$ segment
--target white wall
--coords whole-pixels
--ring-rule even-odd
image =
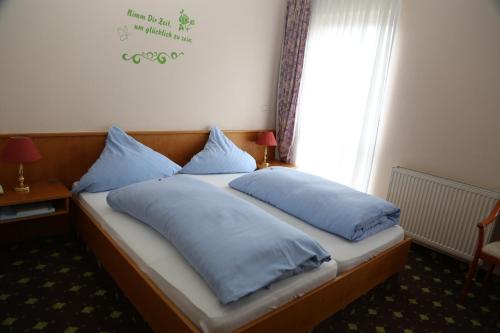
[[[258,129],[274,127],[275,94],[286,0],[162,0],[138,0],[88,1],[48,0],[40,1],[18,0],[3,0],[0,4],[0,133],[105,130],[110,124],[116,124],[128,130],[179,130],[202,129],[215,124],[226,129]],[[151,25],[126,16],[129,9],[171,20],[171,32],[177,33],[179,10],[184,9],[195,21],[195,25],[186,35],[192,38],[192,43],[185,43],[162,37],[132,30],[134,24]],[[145,60],[136,65],[121,58],[123,53],[133,53],[142,51],[168,51],[185,52],[184,56],[163,65]],[[131,34],[127,40],[121,42],[116,28],[127,25]]]
[[[402,166],[500,191],[500,0],[404,0],[395,45],[395,54],[392,67],[387,110],[380,131],[381,135],[376,156],[371,191],[377,195],[386,197],[392,166]]]

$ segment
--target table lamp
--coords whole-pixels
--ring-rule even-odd
[[[270,131],[266,132],[263,132],[259,133],[256,143],[259,145],[264,145],[265,147],[264,156],[264,160],[262,164],[262,167],[269,167],[269,163],[267,161],[267,147],[270,146],[276,146],[277,144],[274,134]]]
[[[18,136],[16,137],[12,137],[8,139],[6,146],[1,155],[0,159],[4,161],[9,162],[19,163],[19,185],[13,189],[18,192],[29,192],[29,186],[24,185],[23,167],[23,163],[39,160],[41,156],[37,148],[31,139],[32,138]]]

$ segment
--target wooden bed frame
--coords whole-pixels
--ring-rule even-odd
[[[363,263],[322,285],[237,329],[236,332],[293,332],[302,333],[313,327],[393,275],[402,270],[407,259],[411,241],[407,238],[368,261]],[[100,225],[94,220],[89,212],[75,200],[71,211],[77,232],[90,249],[155,332],[201,332],[137,265]],[[29,134],[38,146],[44,158],[50,157],[58,161],[49,160],[39,164],[37,169],[29,169],[28,181],[35,181],[50,178],[58,178],[68,186],[81,177],[97,158],[104,145],[105,133],[67,133],[65,134]],[[181,165],[188,161],[191,156],[201,149],[208,135],[208,131],[188,132],[131,132],[135,138],[167,156]],[[227,131],[226,134],[238,145],[253,155],[258,161],[263,158],[263,149],[253,143],[259,131]],[[15,168],[0,164],[0,183],[15,179]],[[7,135],[0,135],[0,151],[6,141]]]

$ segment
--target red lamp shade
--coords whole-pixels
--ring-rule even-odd
[[[256,144],[260,145],[271,146],[276,146],[277,144],[274,134],[270,131],[266,132],[260,132],[256,141]]]
[[[8,162],[19,162],[17,163],[32,162],[41,159],[41,156],[37,148],[33,142],[30,137],[11,137],[7,142],[7,144],[3,151],[1,156],[1,160]]]

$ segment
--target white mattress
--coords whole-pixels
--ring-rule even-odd
[[[400,241],[404,238],[404,232],[399,226],[393,227],[357,243],[352,243],[315,228],[271,206],[228,187],[228,182],[241,174],[229,175],[192,176],[225,189],[229,192],[258,206],[285,222],[302,230],[317,240],[332,256],[333,260],[322,265],[317,269],[278,282],[238,301],[225,306],[221,305],[202,279],[178,253],[172,245],[158,233],[149,227],[126,215],[113,211],[106,203],[107,192],[95,193],[83,193],[77,198],[101,225],[137,264],[195,325],[205,332],[228,332],[305,293],[334,278],[338,271],[343,272],[372,257]]]
[[[231,193],[249,202],[254,204],[283,221],[303,231],[319,242],[331,255],[338,265],[338,273],[340,274],[356,266],[361,263],[370,259],[404,239],[404,230],[399,226],[394,226],[361,241],[357,242],[352,242],[316,228],[270,205],[252,197],[229,187],[228,183],[232,180],[242,175],[240,174],[227,174],[223,175],[203,175],[191,176],[225,189]]]

